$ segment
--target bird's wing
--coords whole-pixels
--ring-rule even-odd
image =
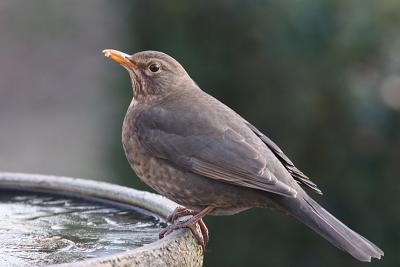
[[[247,122],[246,123],[253,132],[268,146],[275,155],[281,162],[292,176],[298,183],[306,186],[310,188],[314,191],[319,194],[322,194],[322,192],[315,183],[310,180],[306,175],[297,168],[296,168],[292,162],[276,144],[254,126]]]
[[[190,114],[173,112],[167,109],[153,107],[141,113],[135,123],[135,130],[144,149],[153,156],[167,160],[179,168],[210,178],[236,185],[266,191],[289,197],[295,197],[297,192],[290,184],[278,179],[268,167],[268,161],[254,144],[253,140],[249,140],[249,136],[245,137],[223,122],[213,123],[206,119],[201,119],[194,113]],[[268,150],[263,143],[259,142],[264,150]],[[249,131],[254,138],[259,138]],[[271,157],[275,157],[270,151]],[[242,127],[247,127],[242,123]]]

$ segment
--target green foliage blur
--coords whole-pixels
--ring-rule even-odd
[[[400,185],[398,181],[400,168],[400,2],[394,0],[376,1],[310,1],[160,1],[125,2],[126,8],[130,10],[126,23],[124,47],[112,47],[130,53],[145,50],[158,50],[168,53],[178,60],[203,90],[216,97],[254,124],[278,144],[299,168],[310,177],[324,192],[323,196],[313,195],[315,199],[348,225],[381,247],[387,255],[380,261],[374,261],[370,266],[400,266],[400,232],[398,228],[400,224]],[[350,256],[341,252],[307,228],[289,217],[270,210],[251,210],[234,216],[206,218],[211,238],[205,257],[205,266],[363,266]],[[149,190],[133,173],[124,157],[119,139],[115,137],[115,143],[110,147],[109,162],[120,178],[120,183],[137,188]],[[119,136],[122,119],[131,97],[129,76],[121,70],[121,75],[112,79],[114,87],[122,87],[111,91],[109,96],[115,98],[121,119],[115,121],[115,136]]]

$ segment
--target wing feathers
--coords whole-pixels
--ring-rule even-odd
[[[164,159],[187,171],[226,183],[273,193],[288,197],[296,197],[297,192],[294,188],[289,176],[278,177],[274,174],[277,168],[281,168],[278,160],[271,150],[267,149],[256,134],[244,124],[240,117],[236,120],[228,120],[217,117],[224,113],[209,114],[196,112],[189,107],[185,108],[184,112],[175,110],[179,105],[172,107],[154,107],[142,112],[135,122],[135,130],[139,140],[148,153],[156,157]],[[238,115],[231,113],[232,118]],[[192,123],[196,118],[196,125]],[[229,113],[233,111],[224,110]]]
[[[281,162],[296,181],[300,184],[306,185],[308,187],[319,194],[322,194],[322,192],[315,183],[310,180],[307,176],[298,169],[296,168],[292,162],[276,144],[265,135],[252,125],[250,123],[246,122],[247,126],[270,148],[275,155]]]
[[[256,189],[270,192],[289,197],[296,197],[297,192],[294,189],[278,180],[272,173],[267,170],[265,171],[265,175],[260,177],[254,176],[238,170],[234,170],[226,167],[222,168],[219,166],[195,158],[191,158],[190,161],[192,163],[191,166],[192,171],[198,174],[233,184]]]

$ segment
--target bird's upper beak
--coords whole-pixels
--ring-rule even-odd
[[[138,66],[128,58],[130,57],[129,55],[119,51],[111,49],[106,49],[101,52],[107,57],[113,60],[124,67],[130,69],[137,69],[138,67]]]

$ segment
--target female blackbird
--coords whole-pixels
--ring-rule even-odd
[[[228,107],[201,90],[177,61],[164,53],[153,51],[145,51],[130,55],[114,50],[107,49],[103,53],[127,69],[132,81],[133,91],[133,98],[124,120],[122,137],[124,150],[129,163],[141,180],[163,195],[186,207],[177,209],[168,219],[175,224],[170,225],[160,233],[161,237],[175,229],[189,227],[203,249],[208,239],[208,232],[201,218],[207,215],[230,215],[255,207],[278,209],[294,217],[305,224],[340,249],[347,252],[360,261],[366,261],[383,256],[384,252],[371,242],[346,226],[323,208],[304,191],[301,186],[305,186],[316,192],[321,193],[317,186],[292,163],[279,147],[260,131]],[[185,221],[174,221],[178,218],[190,214],[194,216]],[[196,223],[200,226],[202,237],[196,231]]]

